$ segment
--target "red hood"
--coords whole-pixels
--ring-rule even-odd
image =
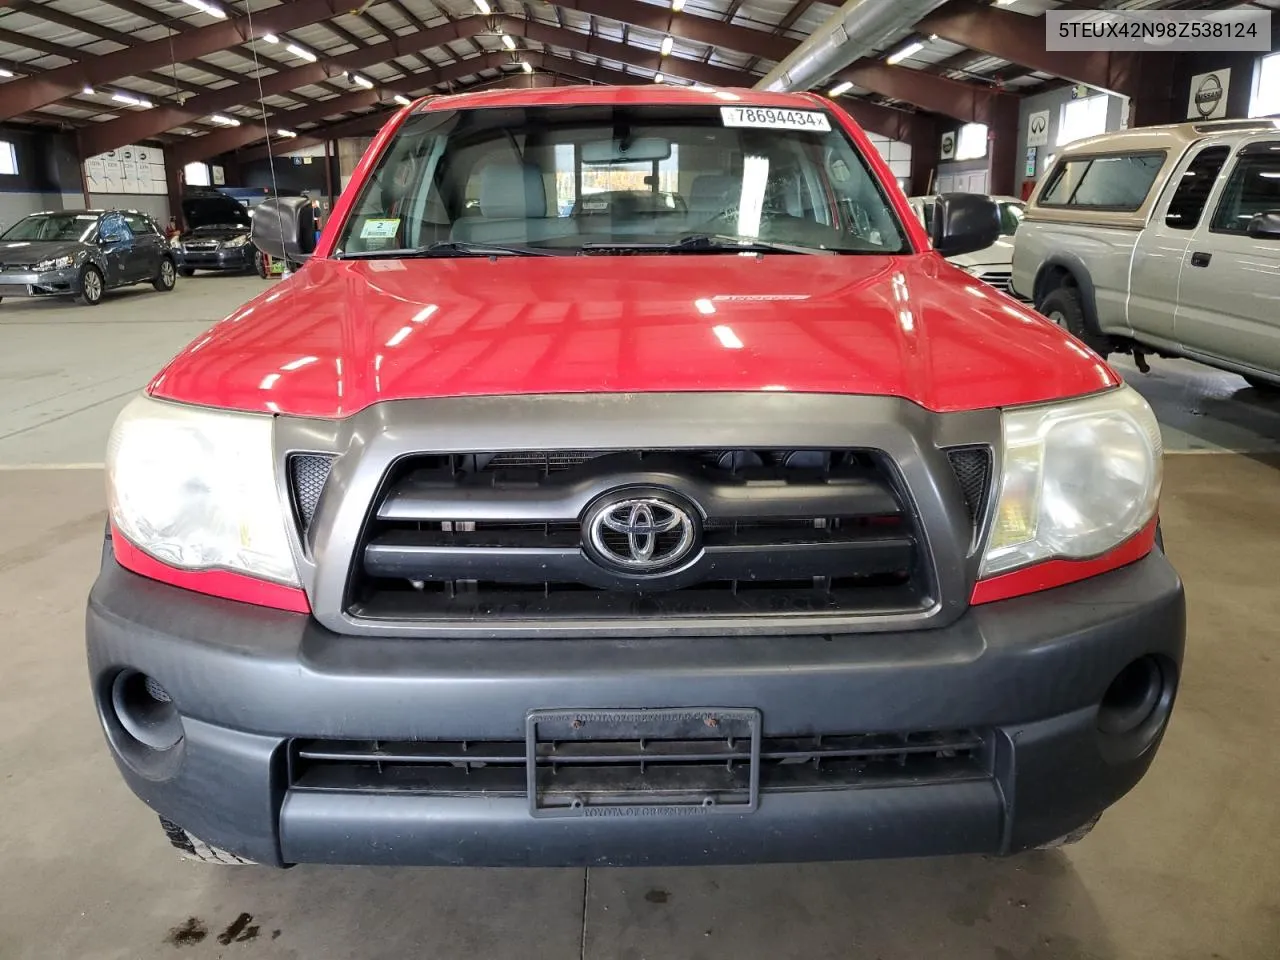
[[[1093,392],[1119,381],[1105,364],[1049,322],[931,254],[914,256],[741,256],[719,255],[346,261],[318,260],[225,319],[178,355],[150,386],[156,396],[202,405],[320,417],[345,417],[381,400],[474,395],[592,392],[744,391],[772,390],[902,396],[935,411],[1015,405]]]

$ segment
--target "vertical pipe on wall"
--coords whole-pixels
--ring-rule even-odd
[[[335,201],[333,186],[332,163],[332,149],[333,144],[331,140],[325,139],[324,145],[325,185],[326,189],[327,203],[325,210],[326,216],[333,208]]]

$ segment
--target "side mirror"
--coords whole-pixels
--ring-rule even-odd
[[[1000,219],[997,204],[987,196],[976,194],[951,193],[940,195],[935,203],[929,234],[934,247],[945,258],[984,249],[994,244],[1000,236]]]
[[[254,208],[251,229],[251,239],[255,247],[275,259],[301,263],[310,257],[316,248],[317,233],[314,209],[309,199],[298,197],[265,200]]]
[[[110,244],[123,242],[124,238],[121,234],[110,233],[102,235],[100,242],[103,244]]]
[[[1280,210],[1273,210],[1256,214],[1249,220],[1246,230],[1248,236],[1257,238],[1272,239],[1280,239]]]

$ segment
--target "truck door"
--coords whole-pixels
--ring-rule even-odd
[[[1280,374],[1280,237],[1249,229],[1256,215],[1280,210],[1280,140],[1272,133],[1269,139],[1259,137],[1246,141],[1237,152],[1233,164],[1211,199],[1212,213],[1202,218],[1185,255],[1179,283],[1176,334],[1185,351],[1256,370]]]
[[[1130,271],[1127,316],[1130,329],[1143,341],[1176,347],[1175,319],[1180,276],[1189,246],[1218,177],[1230,154],[1230,146],[1215,144],[1191,149],[1174,169],[1134,250]]]

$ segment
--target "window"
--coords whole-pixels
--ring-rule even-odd
[[[191,162],[184,167],[184,180],[187,186],[210,186],[211,182],[209,166],[201,162]]]
[[[143,236],[149,234],[158,235],[159,231],[151,220],[144,215],[136,213],[125,213],[124,219],[134,236]]]
[[[786,252],[897,253],[908,249],[904,234],[881,187],[850,140],[822,114],[812,110],[805,129],[726,125],[718,105],[642,105],[619,107],[592,104],[579,106],[423,111],[408,118],[371,174],[340,232],[339,257],[426,246],[438,241],[501,245],[569,256],[586,249],[593,255],[668,250],[690,237],[702,240],[686,249],[704,254],[736,254],[735,239],[777,244]],[[437,248],[432,255],[469,255]]]
[[[1211,225],[1213,232],[1246,234],[1249,221],[1257,214],[1280,210],[1280,144],[1259,144],[1244,148],[1224,189]]]
[[[1249,117],[1261,117],[1280,114],[1280,54],[1272,54],[1260,58],[1257,63],[1249,113]]]
[[[1041,204],[1051,206],[1075,206],[1123,211],[1137,210],[1142,206],[1165,160],[1165,152],[1156,153],[1072,158],[1058,165],[1050,175],[1049,183],[1040,199]]]
[[[127,225],[123,216],[117,213],[108,213],[101,218],[99,229],[99,236],[104,239],[110,236],[113,240],[126,241],[132,239],[132,234]]]
[[[51,213],[49,214],[34,214],[20,220],[8,229],[0,238],[6,241],[84,241],[93,233],[99,219],[96,214]]]
[[[1108,95],[1099,95],[1070,101],[1061,106],[1059,125],[1055,145],[1060,147],[1081,139],[1106,132]]]
[[[18,174],[18,167],[16,151],[13,143],[8,141],[0,141],[0,175],[8,175],[12,176]]]
[[[1178,229],[1194,229],[1197,225],[1216,179],[1230,152],[1227,146],[1204,148],[1191,162],[1180,178],[1169,205],[1165,220],[1167,226]]]
[[[987,152],[988,132],[987,124],[971,123],[962,126],[958,134],[955,155],[955,160],[960,161],[985,157]]]

